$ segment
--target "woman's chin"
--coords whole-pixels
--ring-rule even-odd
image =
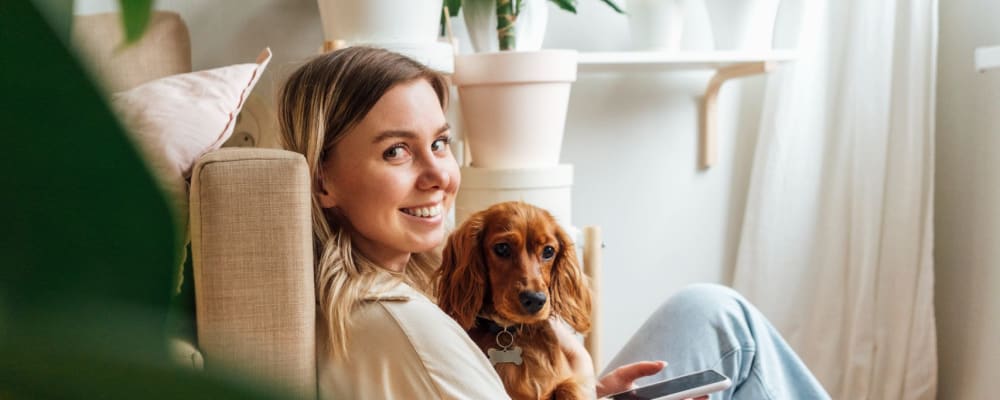
[[[421,253],[434,251],[440,248],[440,246],[444,244],[445,236],[443,230],[439,233],[430,235],[419,240],[414,244],[412,252],[415,253]]]

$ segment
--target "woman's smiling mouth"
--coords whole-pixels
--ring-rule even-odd
[[[444,208],[439,204],[431,206],[427,207],[405,208],[399,209],[404,213],[413,216],[423,218],[432,218],[437,216],[441,214]]]

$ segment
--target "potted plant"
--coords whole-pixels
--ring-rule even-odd
[[[512,168],[549,167],[558,164],[571,84],[576,80],[577,54],[575,50],[541,50],[541,40],[538,35],[544,35],[544,13],[548,13],[544,0],[445,0],[450,16],[456,16],[463,7],[470,36],[486,27],[495,33],[496,51],[482,39],[476,47],[479,53],[456,55],[453,81],[458,88],[465,132],[471,152],[472,165],[476,167]],[[562,9],[576,13],[576,0],[550,0]],[[617,12],[623,13],[622,9],[611,0],[601,0]],[[535,38],[523,36],[524,33],[535,35]]]

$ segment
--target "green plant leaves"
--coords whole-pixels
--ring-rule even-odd
[[[172,216],[167,203],[143,161],[83,68],[42,20],[41,15],[27,1],[0,1],[0,47],[13,56],[0,64],[0,117],[5,123],[4,131],[6,155],[0,159],[0,184],[10,196],[0,196],[0,206],[3,210],[2,252],[5,264],[0,290],[8,298],[3,302],[16,308],[72,307],[81,298],[123,303],[158,311],[168,303],[170,286],[177,263],[175,259],[176,237]]]
[[[618,13],[621,14],[625,14],[625,13],[621,7],[611,0],[600,0],[603,2],[614,10]]]
[[[65,43],[69,43],[74,4],[74,0],[31,0],[40,10],[52,29],[56,32],[57,36]]]
[[[452,17],[457,17],[459,13],[462,4],[462,0],[444,0],[444,6],[448,8],[449,15]]]
[[[576,9],[576,0],[549,0],[556,4],[559,8],[570,12],[576,14],[577,10]]]
[[[135,42],[141,38],[149,23],[152,9],[153,0],[119,0],[120,8],[123,21],[124,34],[126,44]]]

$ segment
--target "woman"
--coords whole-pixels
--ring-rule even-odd
[[[460,327],[428,299],[432,275],[440,260],[438,252],[446,237],[444,218],[451,207],[460,182],[459,170],[449,146],[451,137],[444,113],[448,99],[448,85],[442,76],[407,58],[382,50],[355,46],[320,56],[300,67],[289,78],[279,98],[279,118],[284,146],[305,156],[313,181],[313,225],[316,254],[316,286],[320,315],[320,390],[323,398],[436,398],[481,399],[507,398],[500,380],[486,358]],[[721,398],[770,399],[801,399],[828,398],[820,386],[763,317],[738,295],[722,287],[702,286],[687,289],[671,299],[647,322],[611,363],[610,372],[595,380],[589,356],[563,325],[557,326],[577,374],[602,396],[629,389],[639,377],[658,379],[712,367],[729,376],[735,384]],[[665,364],[650,359],[669,360],[674,366],[664,370]]]

